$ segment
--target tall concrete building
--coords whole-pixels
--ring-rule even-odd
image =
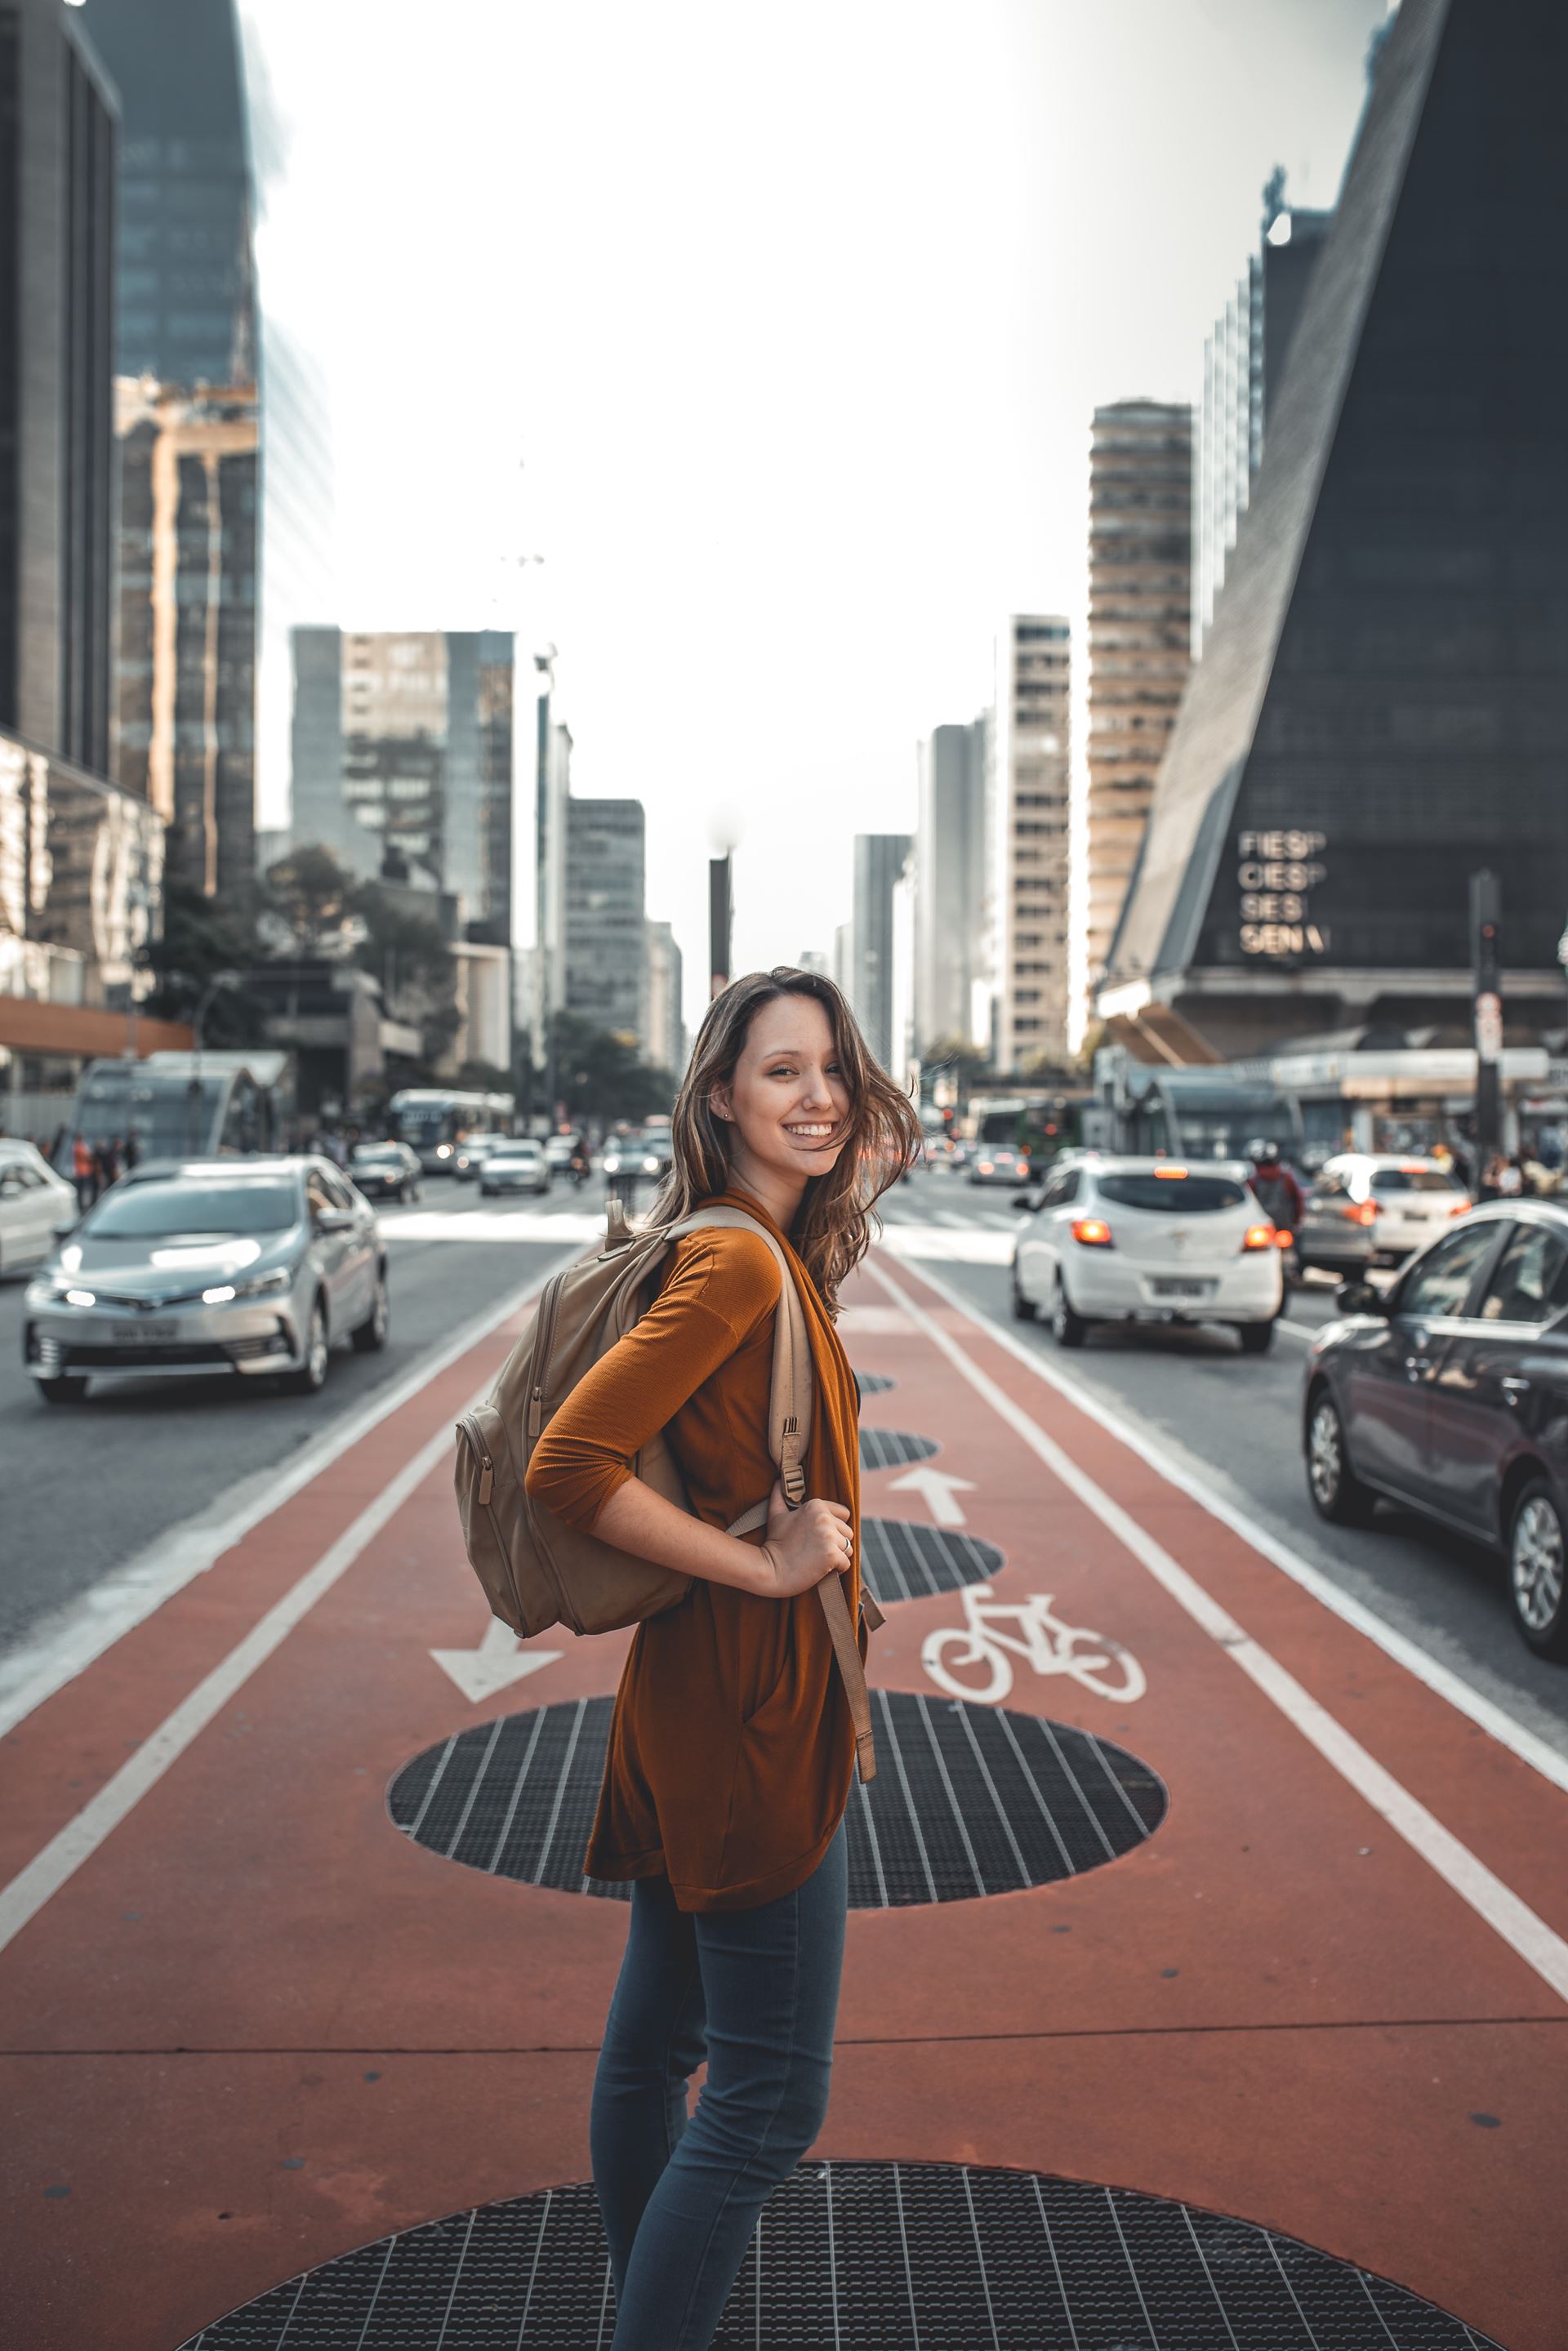
[[[538,1058],[543,1061],[552,1016],[567,1008],[567,901],[572,738],[569,727],[552,716],[553,686],[548,659],[536,657],[536,672],[544,685],[536,710],[533,810],[534,950],[531,964],[533,992],[528,1019]]]
[[[627,1037],[641,1048],[647,1034],[647,948],[644,907],[644,813],[642,802],[630,799],[571,799],[567,804],[565,1008],[601,1029]]]
[[[307,627],[295,632],[293,840],[327,845],[362,879],[390,871],[455,897],[465,938],[506,948],[513,945],[513,640],[507,632],[359,632]]]
[[[851,927],[849,994],[868,1046],[884,1069],[894,1074],[896,1041],[894,1034],[894,893],[915,844],[907,834],[861,834],[854,839],[853,916]]]
[[[1192,653],[1199,657],[1262,454],[1265,433],[1308,286],[1333,219],[1333,213],[1289,207],[1284,199],[1284,172],[1277,170],[1265,188],[1262,242],[1205,343],[1203,397],[1194,446],[1192,585]]]
[[[989,920],[987,807],[988,721],[984,716],[968,725],[940,725],[919,747],[915,924],[914,1029],[920,1053],[944,1039],[988,1044]]]
[[[684,1071],[687,1056],[682,1008],[683,959],[670,923],[651,921],[646,925],[647,983],[646,1032],[643,1055],[653,1065],[668,1070],[678,1078]]]
[[[0,8],[0,111],[5,162],[0,188],[0,725],[101,778],[110,773],[114,455],[112,402],[117,127],[115,95],[75,13],[53,0],[5,0]]]
[[[116,664],[116,774],[120,784],[147,797],[168,827],[168,871],[212,895],[248,883],[254,868],[257,431],[254,387],[187,394],[147,377],[118,381],[117,419],[120,457],[120,633]]]
[[[1106,964],[1142,842],[1155,784],[1184,690],[1190,661],[1191,586],[1192,412],[1189,406],[1134,399],[1095,410],[1091,453],[1086,882],[1087,960],[1091,990]]]
[[[990,819],[992,977],[994,991],[994,1051],[998,1071],[1012,1072],[1041,1061],[1058,1064],[1066,1057],[1070,1006],[1071,761],[1071,634],[1068,620],[1056,615],[1012,615],[998,639]]]
[[[1167,1029],[1180,1021],[1225,1055],[1376,1029],[1465,1039],[1470,1029],[1469,875],[1485,865],[1500,880],[1502,991],[1511,1042],[1562,1030],[1563,989],[1555,952],[1568,899],[1568,447],[1560,410],[1568,361],[1568,188],[1557,161],[1568,71],[1568,17],[1554,0],[1405,0],[1389,33],[1331,231],[1310,285],[1223,595],[1171,742],[1099,1008]]]

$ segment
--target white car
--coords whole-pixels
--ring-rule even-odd
[[[486,1154],[479,1167],[479,1186],[483,1196],[497,1196],[508,1191],[526,1191],[539,1195],[549,1191],[552,1173],[538,1141],[516,1139],[496,1146]]]
[[[1447,1230],[1453,1219],[1469,1213],[1469,1196],[1443,1162],[1409,1155],[1341,1154],[1325,1162],[1308,1193],[1296,1244],[1301,1264],[1349,1274],[1375,1264],[1397,1264]]]
[[[1283,1278],[1276,1230],[1249,1188],[1247,1163],[1218,1161],[1188,1165],[1171,1160],[1086,1153],[1051,1173],[1036,1210],[1019,1226],[1012,1270],[1013,1309],[1019,1320],[1045,1315],[1062,1346],[1080,1347],[1094,1323],[1121,1322],[1218,1322],[1237,1327],[1244,1353],[1267,1351],[1283,1302]]]
[[[32,1144],[16,1139],[0,1141],[0,1274],[43,1261],[53,1250],[62,1229],[75,1224],[79,1213],[76,1188],[58,1176]]]

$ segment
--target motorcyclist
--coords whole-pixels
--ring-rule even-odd
[[[1303,1216],[1305,1202],[1300,1182],[1282,1159],[1278,1143],[1260,1141],[1250,1146],[1249,1154],[1254,1167],[1251,1188],[1260,1204],[1279,1232],[1291,1237],[1288,1264],[1292,1270],[1295,1266],[1294,1238]]]
[[[569,1167],[574,1187],[580,1188],[589,1176],[591,1165],[589,1145],[586,1130],[580,1129],[573,1135]]]

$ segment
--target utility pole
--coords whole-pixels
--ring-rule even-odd
[[[1489,869],[1481,869],[1470,876],[1470,921],[1473,969],[1473,1020],[1477,1059],[1475,1125],[1476,1129],[1476,1186],[1479,1190],[1486,1169],[1500,1144],[1500,1069],[1503,1027],[1499,935],[1501,891],[1497,876]]]
[[[732,925],[731,857],[728,852],[709,861],[710,1000],[720,995],[730,983]]]

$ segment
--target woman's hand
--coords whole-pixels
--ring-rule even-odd
[[[762,1554],[772,1564],[773,1579],[767,1596],[785,1599],[816,1586],[830,1573],[847,1571],[853,1554],[850,1511],[845,1506],[817,1498],[790,1510],[780,1485],[776,1484],[771,1499]]]

